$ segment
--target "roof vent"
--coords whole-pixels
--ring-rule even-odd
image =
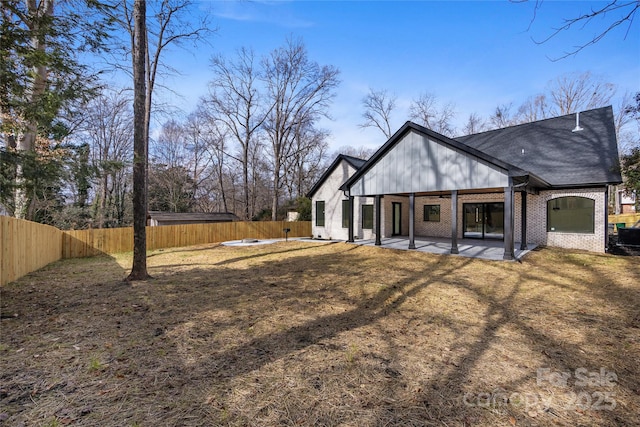
[[[576,127],[571,131],[574,132],[582,131],[583,129],[580,125],[579,112],[577,112],[576,115]]]

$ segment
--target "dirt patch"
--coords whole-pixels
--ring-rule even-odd
[[[557,425],[640,425],[640,311],[640,258],[545,249],[528,254],[522,263],[495,262],[341,244],[324,245],[292,241],[263,246],[227,247],[212,245],[152,252],[149,261],[152,280],[127,284],[121,281],[128,271],[131,256],[60,261],[1,289],[0,380],[0,425],[160,426],[221,425],[239,426],[322,425],[328,426]]]

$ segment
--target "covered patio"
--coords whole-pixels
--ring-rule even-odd
[[[504,242],[500,240],[462,239],[458,239],[458,253],[453,255],[490,260],[504,260]],[[451,251],[452,244],[451,239],[435,237],[417,237],[414,239],[415,249],[410,249],[422,252],[447,255],[452,255]],[[369,246],[378,246],[383,248],[409,250],[409,236],[397,236],[390,238],[382,238],[379,245],[376,245],[375,239],[356,239],[353,243],[358,245]],[[529,252],[538,246],[532,243],[527,243],[526,249],[521,249],[521,242],[516,242],[514,252],[514,259],[518,260]]]

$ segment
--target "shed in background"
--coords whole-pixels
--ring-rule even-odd
[[[240,221],[240,220],[235,214],[227,212],[197,213],[178,213],[154,211],[150,211],[147,218],[147,226],[154,226],[175,225],[188,224],[193,224],[214,223]]]

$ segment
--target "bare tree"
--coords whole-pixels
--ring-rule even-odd
[[[188,169],[181,165],[155,164],[149,171],[149,197],[149,209],[154,210],[172,212],[189,212],[194,204],[193,182]]]
[[[383,89],[377,91],[370,88],[368,93],[362,100],[362,104],[364,108],[363,117],[365,121],[358,126],[362,128],[374,127],[380,130],[388,140],[392,136],[391,119],[391,115],[396,106],[397,97]]]
[[[185,139],[186,147],[190,155],[189,160],[186,166],[190,172],[193,185],[192,191],[196,205],[200,205],[203,200],[209,197],[208,183],[215,176],[214,161],[209,148],[219,142],[215,139],[216,134],[208,131],[210,130],[205,116],[197,110],[188,116],[183,128],[185,132]]]
[[[195,3],[190,0],[164,0],[157,2],[148,2],[149,6],[153,8],[148,15],[151,19],[146,21],[146,32],[145,59],[147,67],[145,75],[146,86],[145,101],[145,123],[148,145],[148,136],[154,102],[153,96],[158,85],[158,78],[177,73],[176,69],[172,68],[162,61],[163,54],[173,47],[181,47],[188,41],[195,43],[202,41],[211,30],[206,17],[202,19],[197,19],[190,13]],[[124,72],[131,73],[129,66],[120,62],[132,52],[135,41],[134,32],[134,10],[131,4],[132,0],[116,0],[110,17],[119,24],[127,33],[129,37],[129,47],[123,46],[111,50],[115,58],[113,65]],[[163,85],[163,89],[170,89]]]
[[[521,122],[531,122],[547,118],[551,114],[549,106],[547,102],[547,96],[544,94],[540,94],[529,98],[518,108],[517,120]]]
[[[161,164],[165,164],[171,167],[183,166],[188,160],[190,153],[188,153],[186,141],[186,134],[182,124],[172,118],[164,123],[158,136],[151,146],[151,151],[150,155],[152,163]]]
[[[124,58],[132,54],[133,68],[122,65],[121,58],[117,58],[115,66],[127,72],[132,71],[134,83],[134,110],[136,102],[143,101],[144,109],[133,114],[143,113],[142,118],[135,116],[135,121],[142,120],[142,128],[137,130],[144,132],[140,137],[144,142],[144,148],[137,147],[134,139],[134,265],[128,280],[143,279],[148,276],[146,270],[146,257],[143,265],[141,257],[146,255],[146,251],[141,242],[146,241],[144,225],[146,221],[147,171],[142,175],[135,173],[141,161],[147,168],[149,147],[149,131],[153,102],[153,95],[160,69],[174,71],[161,61],[164,52],[173,46],[179,46],[188,40],[195,41],[200,40],[209,30],[205,21],[197,21],[188,15],[193,3],[189,0],[164,0],[160,2],[148,2],[153,9],[150,15],[154,19],[147,22],[146,2],[139,0],[117,0],[111,9],[110,17],[128,33],[130,48],[123,47],[120,51],[113,49],[114,54],[122,53]],[[145,187],[140,193],[135,190],[140,184]],[[139,65],[143,65],[144,74],[139,75]],[[140,23],[140,14],[144,14],[144,23]],[[140,89],[144,89],[144,97],[137,93]],[[139,82],[138,78],[144,78],[144,85]],[[140,44],[140,38],[144,38],[144,43]],[[144,156],[144,160],[139,159],[140,154]],[[136,177],[144,181],[138,183]],[[138,53],[141,58],[135,58]]]
[[[211,109],[211,113],[222,125],[227,133],[237,141],[241,148],[240,160],[242,164],[242,176],[244,205],[243,214],[244,219],[248,220],[251,216],[250,207],[250,153],[258,143],[258,133],[266,119],[270,109],[263,104],[261,94],[258,89],[260,74],[255,65],[255,57],[253,51],[242,47],[237,53],[235,61],[229,62],[219,55],[212,59],[212,65],[214,77],[210,84],[210,94],[205,100],[205,105]]]
[[[616,86],[603,80],[602,77],[595,76],[588,72],[582,73],[569,73],[552,80],[547,84],[545,92],[528,98],[514,113],[512,103],[500,105],[496,108],[494,113],[490,118],[490,122],[493,128],[501,128],[518,124],[531,122],[551,117],[569,114],[590,109],[602,107],[610,103],[616,91]]]
[[[513,125],[518,124],[518,120],[517,115],[512,113],[513,103],[504,104],[497,106],[493,114],[490,116],[489,121],[493,129],[508,127]]]
[[[193,204],[194,193],[193,188],[193,182],[186,166],[190,161],[191,154],[187,148],[186,133],[183,125],[172,119],[164,123],[160,133],[151,146],[150,161],[151,167],[148,173],[148,191],[149,209],[174,212],[187,212]]]
[[[341,146],[329,157],[328,161],[331,162],[340,154],[348,155],[349,156],[364,160],[368,160],[378,149],[372,148],[368,148],[364,146],[355,147],[353,146]],[[325,167],[329,165],[327,164]]]
[[[125,199],[131,187],[129,181],[131,177],[132,144],[131,135],[133,131],[131,100],[121,92],[106,92],[87,104],[85,111],[85,119],[81,128],[80,138],[87,138],[90,144],[90,159],[98,181],[95,204],[97,216],[96,221],[98,228],[106,226],[122,226],[124,221]]]
[[[564,18],[561,25],[553,29],[550,35],[535,43],[540,44],[545,43],[564,32],[574,30],[585,33],[587,28],[594,29],[588,33],[592,34],[591,38],[578,44],[561,56],[551,60],[556,61],[575,55],[584,49],[597,43],[612,31],[618,27],[626,27],[625,34],[625,38],[632,33],[632,28],[636,14],[640,8],[640,1],[636,0],[621,1],[617,0],[608,0],[605,4],[600,4],[598,8],[591,8],[588,12],[579,14],[570,18]],[[535,0],[534,13],[531,21],[530,28],[537,16],[537,14],[543,5],[543,0]],[[511,0],[516,3],[524,3],[529,0]]]
[[[426,92],[421,94],[418,98],[413,100],[410,109],[410,119],[434,131],[446,136],[451,137],[456,132],[452,122],[455,117],[455,107],[451,102],[440,106],[435,95],[431,93]]]
[[[209,118],[208,113],[203,108],[199,108],[198,114],[203,115],[206,124],[205,129],[201,135],[205,138],[207,150],[212,165],[213,173],[216,178],[216,195],[213,199],[218,199],[218,203],[214,203],[215,210],[227,212],[230,212],[227,194],[230,187],[235,192],[234,182],[235,178],[232,173],[232,168],[227,164],[226,159],[230,157],[226,155],[227,145],[227,138],[226,130],[221,129],[215,120]],[[233,203],[233,212],[237,212]]]
[[[471,113],[469,116],[467,121],[462,130],[464,135],[469,135],[479,133],[488,130],[488,127],[485,121],[476,113]]]
[[[294,141],[293,154],[285,160],[284,168],[289,172],[283,176],[288,192],[288,198],[291,200],[304,196],[319,176],[321,172],[321,166],[324,162],[327,156],[328,145],[326,141],[328,132],[311,126],[298,128]]]
[[[640,106],[640,91],[633,94],[626,92],[620,100],[615,111],[615,122],[616,132],[620,153],[627,153],[634,148],[640,147],[640,114],[638,114],[638,106]]]
[[[147,187],[147,152],[148,130],[146,120],[146,102],[147,98],[146,73],[146,0],[135,0],[134,4],[133,71],[134,93],[134,147],[133,170],[133,216],[134,238],[133,265],[127,280],[131,281],[138,280],[144,280],[148,278],[146,258],[146,239],[147,199],[146,195]]]
[[[333,66],[321,66],[309,59],[304,45],[301,40],[293,40],[289,39],[284,47],[276,49],[263,61],[267,91],[267,103],[272,107],[265,123],[265,128],[270,145],[270,156],[272,163],[272,220],[276,221],[280,194],[283,184],[283,167],[287,159],[295,153],[295,139],[301,127],[313,125],[321,116],[328,117],[328,107],[335,94],[335,90],[339,82],[338,77],[339,71]]]
[[[553,116],[569,114],[580,111],[600,107],[609,104],[615,92],[616,88],[613,84],[606,82],[600,77],[595,76],[588,72],[582,73],[570,73],[562,75],[548,85],[547,90],[552,101],[550,108],[550,112]]]

